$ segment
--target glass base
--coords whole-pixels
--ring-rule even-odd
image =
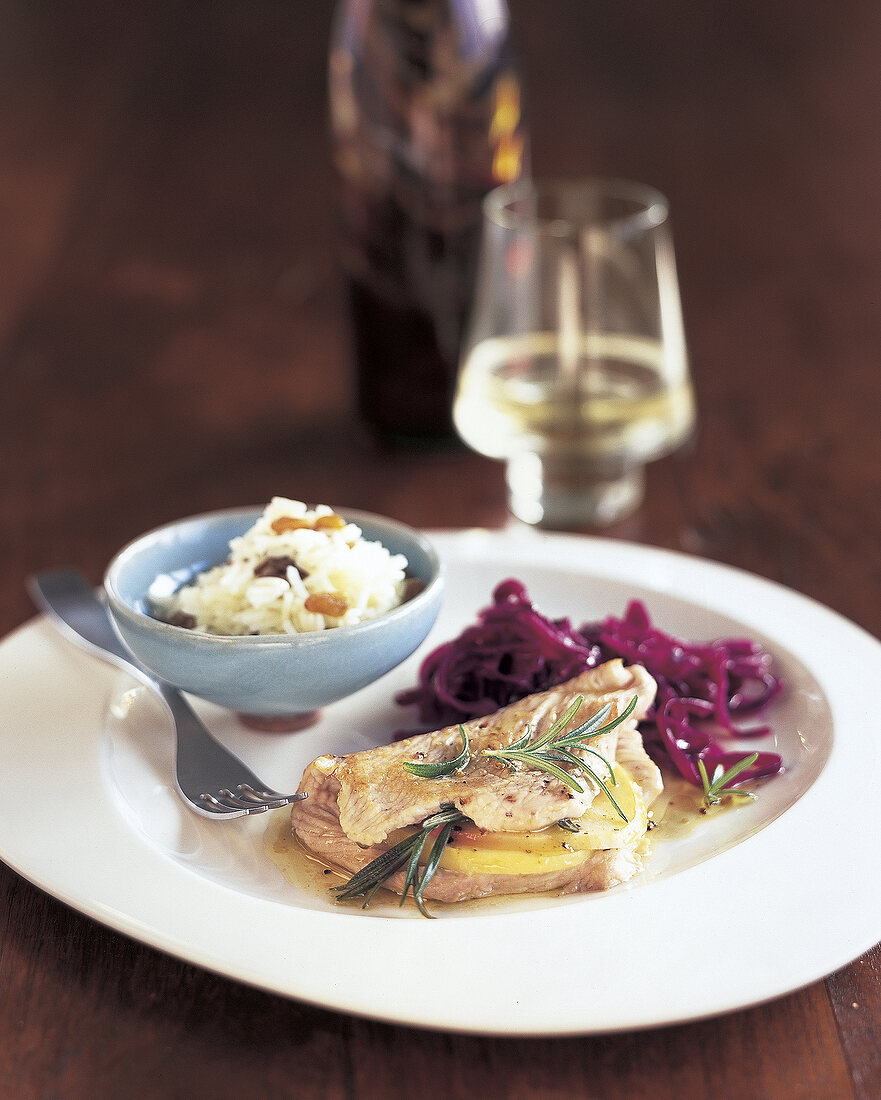
[[[569,459],[563,460],[532,454],[517,455],[509,461],[507,472],[510,509],[517,518],[528,524],[561,530],[608,526],[628,516],[638,508],[644,498],[644,472],[641,466],[626,469],[613,476],[598,470],[594,465]]]

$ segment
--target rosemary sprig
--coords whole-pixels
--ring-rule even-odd
[[[449,840],[454,826],[466,818],[452,806],[445,806],[424,821],[417,832],[407,837],[368,864],[341,886],[333,888],[339,901],[347,901],[357,897],[365,897],[362,908],[366,909],[376,892],[398,871],[406,866],[405,882],[400,899],[401,906],[411,890],[419,911],[426,917],[432,917],[424,903],[424,891],[436,872],[445,847]],[[420,869],[420,862],[430,834],[440,827],[440,831],[432,846],[427,859]]]
[[[731,782],[739,775],[754,764],[758,758],[758,753],[753,753],[737,762],[726,771],[721,763],[717,764],[711,781],[708,775],[704,762],[699,757],[697,764],[704,791],[704,807],[708,809],[711,805],[720,804],[724,796],[730,794],[751,798],[755,798],[754,793],[743,790],[726,789]]]
[[[559,765],[566,764],[587,772],[605,793],[619,815],[625,822],[629,820],[610,790],[608,785],[586,761],[575,755],[573,750],[589,753],[597,757],[608,770],[612,785],[617,785],[613,767],[609,761],[586,743],[617,726],[631,714],[639,699],[635,695],[627,707],[613,719],[607,721],[611,708],[611,703],[601,708],[586,721],[568,733],[564,732],[584,700],[580,695],[565,712],[539,737],[533,738],[533,729],[529,726],[523,736],[503,749],[484,749],[481,755],[497,759],[512,767],[522,764],[533,767],[555,777],[578,793],[583,793],[583,788],[576,778]]]
[[[464,769],[470,761],[470,755],[467,736],[463,725],[459,724],[459,732],[462,740],[463,748],[460,754],[452,760],[434,763],[424,763],[407,761],[402,764],[403,768],[413,774],[423,778],[438,778],[451,775],[456,771]]]

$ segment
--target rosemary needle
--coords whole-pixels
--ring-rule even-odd
[[[438,778],[451,775],[455,772],[464,769],[470,761],[470,754],[467,736],[462,724],[458,727],[463,746],[461,753],[455,759],[434,763],[425,763],[409,761],[403,763],[403,768],[413,774],[423,778]]]
[[[729,794],[738,795],[751,798],[756,798],[752,792],[731,789],[728,785],[739,775],[754,764],[758,758],[758,753],[754,753],[736,762],[731,768],[725,771],[721,763],[717,765],[714,771],[712,781],[708,775],[704,762],[699,757],[697,764],[704,791],[704,807],[708,808],[721,802],[723,796]]]
[[[541,736],[533,738],[530,726],[524,735],[503,749],[484,749],[481,755],[498,759],[512,767],[519,763],[533,767],[555,777],[578,793],[583,793],[583,788],[576,778],[559,765],[566,764],[588,773],[604,792],[624,822],[629,820],[610,790],[608,785],[586,761],[576,756],[572,749],[594,755],[606,766],[613,787],[617,782],[612,764],[586,742],[613,729],[627,718],[635,708],[639,697],[634,696],[627,707],[616,717],[607,721],[612,705],[607,703],[573,731],[564,732],[584,700],[580,695],[563,714]]]
[[[449,840],[454,826],[466,818],[452,806],[445,806],[424,821],[417,831],[401,841],[369,863],[342,885],[333,889],[339,901],[345,901],[364,896],[363,908],[367,908],[374,895],[395,873],[406,867],[405,881],[400,900],[401,906],[411,890],[417,906],[424,917],[432,917],[424,905],[424,891],[436,872],[444,849]],[[440,832],[420,873],[420,861],[430,835],[438,827]]]

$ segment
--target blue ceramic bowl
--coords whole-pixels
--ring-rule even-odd
[[[158,677],[182,690],[245,715],[269,719],[305,715],[345,697],[374,682],[410,656],[427,636],[439,613],[443,591],[443,573],[435,550],[421,534],[395,520],[341,508],[343,517],[359,525],[366,540],[381,542],[391,553],[402,553],[408,561],[408,574],[425,582],[424,590],[404,604],[382,616],[364,623],[296,635],[214,636],[167,624],[151,616],[148,594],[158,580],[165,594],[190,581],[196,574],[227,559],[230,539],[245,533],[262,513],[261,507],[216,512],[184,519],[151,531],[125,546],[112,560],[103,579],[109,608],[119,635],[132,654]]]

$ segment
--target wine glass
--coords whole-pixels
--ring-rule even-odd
[[[485,198],[480,259],[470,326],[463,347],[454,407],[454,425],[464,441],[479,453],[506,461],[510,510],[523,522],[564,529],[611,524],[636,509],[644,497],[644,464],[679,447],[694,430],[695,414],[666,198],[650,187],[626,181],[589,179],[578,181],[523,182],[494,190]]]

